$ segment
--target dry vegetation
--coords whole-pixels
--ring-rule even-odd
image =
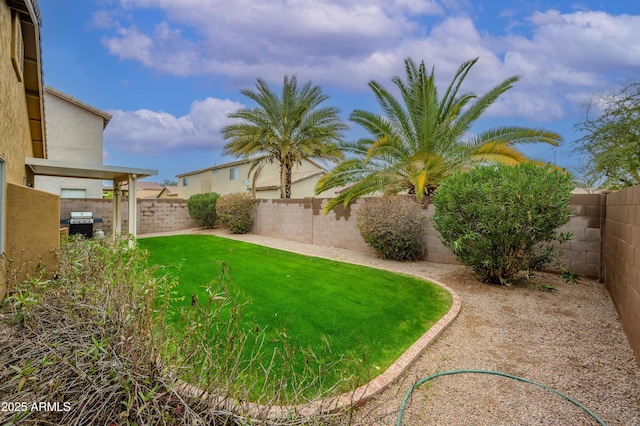
[[[11,294],[3,303],[1,314],[0,364],[9,367],[0,369],[0,398],[8,411],[0,412],[0,424],[108,424],[207,425],[333,423],[335,415],[323,414],[323,408],[303,416],[294,410],[271,411],[275,403],[298,401],[306,389],[294,388],[293,394],[283,392],[287,382],[296,381],[296,377],[271,377],[270,363],[255,355],[247,362],[239,354],[246,350],[257,350],[263,337],[260,333],[248,333],[239,328],[242,305],[238,304],[224,274],[214,279],[209,287],[211,299],[183,312],[185,320],[179,330],[170,327],[163,313],[172,296],[172,283],[156,276],[147,266],[145,255],[136,249],[130,249],[126,241],[114,244],[103,241],[70,240],[60,252],[60,266],[55,279],[45,279],[46,273],[27,282],[13,283]],[[256,400],[260,405],[246,403],[246,389],[254,388],[252,380],[260,380],[265,392]],[[198,386],[187,388],[185,381]]]

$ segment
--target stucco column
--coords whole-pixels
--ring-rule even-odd
[[[137,207],[136,186],[137,176],[134,174],[130,174],[128,179],[129,197],[129,209],[128,213],[129,227],[129,234],[135,238],[137,235]],[[134,240],[130,239],[129,242],[131,246]]]
[[[112,233],[114,240],[121,234],[121,192],[120,183],[114,179],[113,184],[114,191],[113,202],[113,226]]]

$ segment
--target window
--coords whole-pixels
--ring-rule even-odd
[[[184,187],[188,186],[188,178],[186,177],[185,176],[182,180],[182,186]]]
[[[73,198],[75,199],[80,198],[86,198],[86,189],[61,188],[60,198]]]
[[[238,168],[231,168],[230,170],[229,179],[232,180],[238,180]]]

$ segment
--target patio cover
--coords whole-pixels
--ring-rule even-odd
[[[149,176],[157,175],[157,170],[103,165],[88,165],[83,163],[35,158],[26,158],[25,163],[36,175],[45,176],[68,177],[107,180],[112,180],[114,189],[113,232],[114,237],[121,233],[121,187],[124,183],[128,184],[130,194],[136,194],[136,180]],[[137,236],[137,201],[135,195],[129,198],[129,207],[128,218],[130,226],[129,233],[135,237]]]

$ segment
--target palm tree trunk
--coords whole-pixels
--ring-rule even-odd
[[[286,198],[285,193],[286,176],[285,178],[286,171],[285,173],[286,168],[285,164],[281,160],[280,167],[280,198],[282,199]]]
[[[291,167],[287,167],[285,171],[285,198],[290,199],[291,197],[292,176],[292,172]]]
[[[280,161],[280,170],[281,190],[280,199],[287,199],[291,198],[292,171],[292,161],[286,154]]]

